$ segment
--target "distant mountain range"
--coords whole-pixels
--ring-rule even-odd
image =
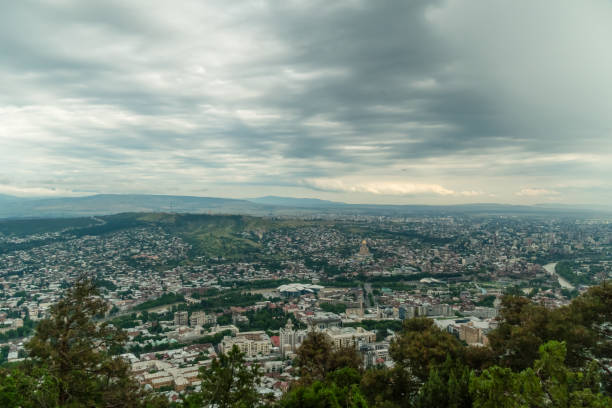
[[[0,218],[19,217],[62,217],[103,215],[127,212],[188,212],[199,213],[203,212],[222,213],[260,214],[266,211],[260,205],[243,200],[203,197],[156,195],[148,195],[128,194],[124,195],[114,194],[101,194],[83,197],[43,198],[34,199],[30,198],[20,198],[4,195],[0,197]]]
[[[374,215],[407,216],[469,214],[506,214],[513,215],[563,214],[574,215],[612,214],[612,209],[603,207],[583,208],[569,206],[549,205],[528,206],[493,204],[475,204],[440,206],[424,205],[391,205],[351,204],[308,198],[299,198],[270,196],[248,199],[236,199],[205,197],[158,195],[125,194],[102,194],[83,197],[41,198],[22,198],[0,194],[0,218],[41,218],[104,215],[129,212],[205,213],[218,214],[238,214],[279,216],[314,215]]]
[[[346,206],[347,204],[340,202],[336,202],[311,198],[298,198],[288,197],[268,196],[263,197],[247,199],[248,201],[264,205],[281,206],[301,208],[317,208]]]

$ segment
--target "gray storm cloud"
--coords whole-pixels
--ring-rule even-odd
[[[335,2],[251,1],[183,1],[179,5],[161,1],[106,2],[53,0],[4,2],[0,7],[0,122],[0,181],[0,193],[27,195],[69,195],[79,191],[222,195],[236,197],[258,194],[297,195],[367,202],[457,202],[494,201],[529,203],[546,201],[607,203],[612,196],[612,129],[612,49],[612,4],[606,1],[343,1]]]

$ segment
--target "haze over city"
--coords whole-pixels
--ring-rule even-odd
[[[607,205],[612,197],[612,51],[612,3],[605,1],[346,1],[332,2],[256,1],[183,1],[181,7],[162,1],[109,1],[96,3],[67,0],[5,2],[0,12],[0,143],[0,193],[19,196],[74,196],[101,193],[141,193],[243,198],[271,195],[319,198],[353,203],[442,204],[493,202],[516,204],[558,203]]]

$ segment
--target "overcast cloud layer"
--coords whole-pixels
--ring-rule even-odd
[[[471,202],[544,203],[548,202],[609,204],[612,196],[612,2],[606,0],[502,1],[495,0],[399,1],[143,1],[19,0],[0,4],[0,193],[20,195],[74,195],[90,193],[146,193],[236,197],[251,197],[271,194],[376,203],[458,203]]]

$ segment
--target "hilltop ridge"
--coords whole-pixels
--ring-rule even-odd
[[[209,213],[214,214],[236,214],[266,216],[341,215],[402,216],[481,214],[537,215],[548,214],[569,214],[573,215],[612,214],[612,210],[600,206],[592,207],[554,206],[536,205],[532,206],[485,203],[450,205],[400,205],[378,204],[351,204],[318,199],[269,196],[249,199],[236,199],[230,198],[166,195],[132,194],[98,194],[84,197],[25,198],[6,195],[0,195],[0,218],[42,218],[105,215],[129,212]]]

